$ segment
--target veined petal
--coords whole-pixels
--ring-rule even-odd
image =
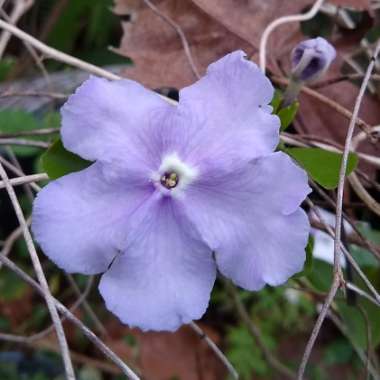
[[[254,63],[246,59],[243,51],[237,51],[227,55],[218,61],[210,65],[205,76],[194,84],[181,90],[178,111],[189,121],[187,127],[191,136],[187,148],[187,155],[193,162],[202,165],[209,156],[215,157],[222,162],[226,156],[234,160],[238,159],[249,160],[273,152],[279,141],[279,131],[280,123],[278,117],[270,114],[270,108],[267,104],[271,101],[273,94],[273,87],[268,79]]]
[[[207,177],[188,189],[184,205],[188,216],[197,227],[203,238],[216,253],[216,259],[219,270],[237,284],[249,290],[257,290],[265,284],[276,285],[286,281],[291,275],[301,270],[305,259],[305,248],[310,227],[307,217],[299,205],[310,191],[305,172],[293,163],[289,157],[282,153],[275,153],[268,156],[260,158],[251,163],[240,168],[236,167],[235,171]]]
[[[115,81],[109,81],[105,79],[92,76],[86,80],[67,101],[61,110],[62,118],[62,124],[61,133],[64,146],[69,150],[89,160],[96,160],[130,166],[136,170],[141,167],[145,170],[154,168],[157,164],[155,152],[150,152],[151,144],[146,140],[150,138],[144,131],[156,122],[157,117],[172,107],[155,93],[146,89],[136,82],[124,79]]]
[[[134,214],[128,237],[128,245],[123,254],[117,257],[108,272],[103,275],[99,288],[109,310],[118,316],[126,324],[139,327],[143,330],[176,330],[180,325],[201,317],[207,308],[211,290],[215,280],[216,268],[210,249],[200,239],[191,223],[181,214],[179,206],[173,199],[157,194]]]
[[[143,183],[133,179],[128,183],[109,182],[103,174],[103,169],[101,163],[95,163],[85,170],[67,175],[57,180],[51,182],[40,191],[34,203],[33,210],[32,230],[35,238],[42,248],[45,254],[60,267],[66,271],[87,274],[93,274],[104,272],[118,252],[124,247],[123,243],[126,239],[126,225],[130,215],[154,190],[149,182]]]

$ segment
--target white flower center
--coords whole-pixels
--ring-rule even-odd
[[[180,194],[185,188],[197,178],[198,174],[198,170],[194,167],[192,167],[185,163],[180,159],[176,153],[172,153],[165,156],[162,161],[158,171],[151,176],[156,185],[164,194],[176,196]]]

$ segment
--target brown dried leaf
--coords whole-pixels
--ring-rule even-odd
[[[258,48],[261,35],[266,26],[273,20],[281,16],[298,13],[313,2],[309,0],[291,1],[267,0],[269,1],[253,0],[155,0],[154,4],[182,28],[189,42],[193,57],[199,72],[203,73],[208,64],[232,50],[242,49],[253,56],[253,60],[258,61]],[[150,87],[157,88],[166,86],[179,88],[192,83],[195,79],[185,55],[180,39],[176,31],[139,0],[117,0],[115,9],[118,14],[132,13],[133,22],[123,22],[124,33],[119,52],[133,59],[135,65],[125,70],[124,75],[141,82]],[[348,123],[346,119],[327,106],[306,95],[302,95],[299,115],[303,117],[303,130],[298,126],[298,131],[308,134],[330,139],[336,142],[343,143]],[[300,32],[298,22],[279,26],[272,34],[268,42],[267,53],[268,65],[273,74],[282,75],[280,67],[289,70],[289,53],[296,43],[305,38]],[[348,81],[325,87],[321,92],[347,108],[352,109],[358,89]],[[359,30],[346,35],[339,41],[332,42],[338,47],[338,57],[329,72],[330,77],[339,77],[343,54],[348,55],[357,47],[363,33]],[[363,118],[369,123],[377,123],[380,119],[380,111],[377,101],[367,95],[363,101],[362,112]],[[368,0],[333,0],[336,4],[363,9],[368,6]],[[360,147],[374,154],[374,148],[368,144]]]
[[[158,332],[142,332],[136,329],[129,329],[114,320],[107,325],[107,331],[111,334],[111,339],[107,340],[107,344],[120,356],[138,368],[146,379],[165,380],[173,378],[177,378],[183,380],[217,380],[225,378],[226,371],[223,365],[202,339],[199,338],[188,326],[184,326],[174,333]],[[138,358],[134,357],[133,350],[125,344],[121,337],[126,334],[130,334],[134,336],[137,341],[138,351]],[[216,344],[220,344],[220,336],[216,331],[206,326],[201,326],[204,330]]]
[[[157,0],[153,2],[163,14],[171,18],[175,23],[181,27],[189,43],[192,55],[199,72],[203,73],[208,65],[225,54],[237,49],[243,49],[250,55],[257,54],[260,36],[265,27],[274,19],[283,15],[296,13],[313,1],[307,0],[302,0],[295,2],[272,0],[265,1],[257,0],[246,0],[237,2],[233,0]],[[126,69],[124,73],[127,77],[137,80],[150,87],[154,88],[166,86],[180,88],[193,82],[195,78],[191,70],[179,37],[176,31],[149,8],[140,1],[126,0],[115,0],[115,14],[131,14],[132,22],[123,22],[124,35],[118,52],[133,59],[135,66]],[[295,36],[300,38],[297,24],[283,26],[271,36],[269,48],[271,52],[271,57],[278,57],[289,52],[293,46]]]

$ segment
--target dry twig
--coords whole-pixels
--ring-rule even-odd
[[[362,83],[357,97],[346,137],[342,160],[339,176],[339,181],[337,193],[336,222],[335,226],[334,247],[334,260],[333,283],[318,318],[306,347],[298,372],[298,379],[302,380],[311,352],[329,308],[339,288],[344,281],[340,265],[341,251],[341,236],[343,205],[343,196],[346,170],[352,137],[360,107],[365,91],[368,82],[371,74],[378,54],[380,49],[380,41],[375,50],[373,58],[371,60]]]
[[[75,376],[69,353],[69,350],[61,322],[59,318],[58,313],[54,304],[52,296],[49,289],[48,284],[41,265],[28,227],[15,192],[1,163],[0,164],[0,176],[5,183],[8,194],[11,201],[20,225],[22,226],[24,238],[38,279],[41,286],[41,290],[43,294],[53,321],[54,323],[64,363],[67,380],[75,380]]]
[[[87,327],[61,303],[56,298],[52,297],[56,307],[62,315],[80,329],[87,338],[108,358],[116,364],[129,379],[136,380],[141,380],[118,356],[106,345]],[[44,292],[41,286],[26,273],[9,259],[0,254],[0,260],[3,264],[5,266],[11,270],[31,286],[42,296],[44,296]]]

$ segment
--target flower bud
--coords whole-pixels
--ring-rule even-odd
[[[336,56],[336,49],[327,41],[321,37],[316,38],[303,41],[296,46],[291,53],[292,69],[292,75],[294,80],[302,82],[307,82],[315,80],[325,73]]]

